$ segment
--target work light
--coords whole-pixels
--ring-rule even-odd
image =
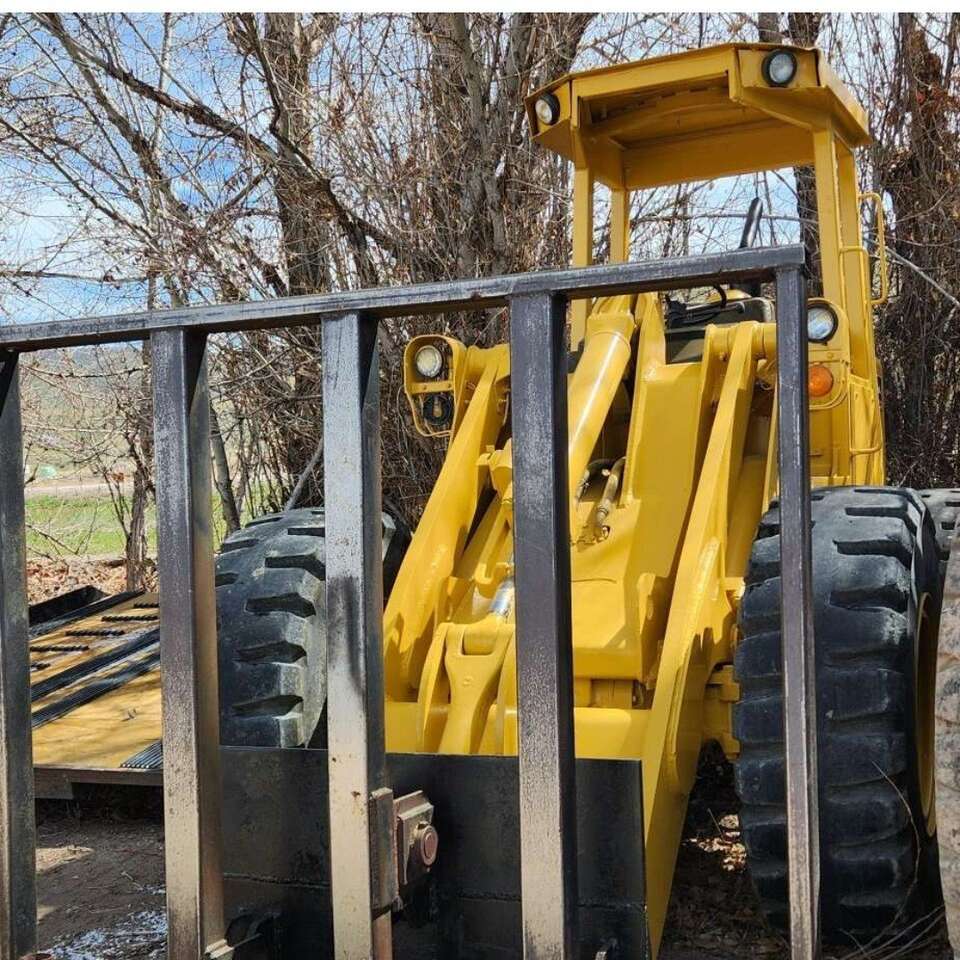
[[[764,78],[770,86],[784,87],[791,83],[797,73],[797,61],[793,52],[785,49],[771,51],[762,62],[762,71]]]
[[[537,99],[535,105],[535,111],[538,118],[544,125],[553,125],[558,121],[560,114],[560,106],[559,101],[555,95],[551,93],[546,93]]]
[[[838,323],[836,315],[829,307],[823,304],[816,304],[808,308],[807,317],[807,330],[808,340],[815,343],[825,343],[831,339],[837,330]]]
[[[428,344],[417,350],[414,360],[415,366],[420,376],[426,379],[435,379],[441,374],[443,367],[443,358],[441,352],[436,346]]]

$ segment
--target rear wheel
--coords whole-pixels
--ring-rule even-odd
[[[225,539],[216,563],[220,696],[221,742],[226,745],[296,747],[308,745],[315,737],[326,700],[325,571],[325,529],[323,509],[300,509],[258,518]],[[389,515],[383,514],[384,591],[390,590],[408,539]]]
[[[825,937],[837,942],[892,934],[927,912],[938,901],[933,799],[933,696],[936,649],[936,615],[939,602],[938,558],[933,525],[921,497],[908,489],[847,487],[816,490],[812,495],[813,603],[816,663],[822,926]],[[766,917],[776,928],[787,929],[788,899],[780,603],[779,513],[775,507],[762,520],[753,549],[739,616],[742,639],[735,654],[742,699],[735,707],[734,727],[742,748],[735,775],[742,803],[741,824],[751,875]]]

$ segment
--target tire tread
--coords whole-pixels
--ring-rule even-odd
[[[920,809],[911,784],[916,776],[910,731],[913,724],[913,618],[918,590],[935,584],[938,557],[931,523],[922,499],[909,489],[840,487],[818,489],[811,503],[820,791],[822,928],[826,939],[866,938],[911,922],[936,875],[935,860],[914,828]],[[735,654],[735,670],[742,696],[734,711],[734,733],[742,747],[736,770],[743,835],[751,877],[768,923],[783,930],[789,917],[780,608],[779,512],[775,503],[760,523],[747,572],[739,616],[741,638]]]

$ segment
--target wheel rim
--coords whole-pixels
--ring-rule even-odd
[[[935,703],[937,652],[937,625],[934,618],[930,616],[931,603],[929,594],[924,594],[920,599],[917,622],[917,639],[915,673],[916,690],[915,695],[916,710],[915,731],[921,804],[928,836],[932,836],[936,829],[935,790]]]

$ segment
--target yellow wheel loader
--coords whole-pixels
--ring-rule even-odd
[[[869,141],[865,114],[818,50],[759,44],[731,44],[566,75],[529,96],[527,104],[533,139],[573,164],[573,268],[594,264],[596,187],[605,190],[611,263],[629,262],[631,192],[802,165],[815,170],[821,285],[806,303],[813,635],[815,639],[821,922],[826,938],[864,940],[906,927],[939,904],[935,785],[952,771],[956,733],[943,721],[938,765],[934,760],[937,640],[941,587],[939,534],[956,504],[951,494],[886,487],[883,423],[872,313],[888,293],[880,198],[858,189],[854,152]],[[749,280],[681,300],[671,291],[609,294],[570,303],[565,502],[569,531],[573,725],[578,759],[640,761],[643,794],[597,792],[587,816],[612,834],[597,842],[608,852],[634,843],[630,816],[642,819],[646,915],[653,954],[660,945],[687,804],[702,747],[716,741],[735,766],[748,864],[762,911],[774,926],[786,928],[789,903],[781,587],[796,572],[781,568],[777,442],[778,306],[769,289]],[[421,756],[417,770],[440,793],[469,783],[475,803],[450,802],[467,817],[486,822],[486,842],[455,862],[474,879],[495,871],[500,796],[462,758],[511,757],[518,752],[518,709],[514,516],[519,473],[510,416],[521,384],[511,382],[511,346],[474,347],[439,333],[416,337],[405,350],[404,383],[415,428],[447,445],[446,457],[420,521],[411,535],[383,516],[385,610],[382,617],[386,756]],[[226,540],[217,562],[221,737],[226,747],[291,748],[259,780],[266,798],[290,756],[326,746],[326,694],[331,504],[258,519]],[[157,759],[156,664],[147,662],[137,677],[139,705],[119,750],[108,747],[133,696],[123,684],[36,727],[35,758],[49,775],[82,780],[81,767],[116,768],[118,757]],[[517,956],[493,937],[498,914],[483,912],[481,895],[473,897],[474,928],[486,928],[488,953],[472,953],[463,925],[449,935],[447,956]],[[62,735],[83,709],[100,711],[99,746]],[[879,271],[875,279],[860,227],[863,204],[875,206]],[[256,813],[238,808],[225,787],[228,822],[258,830]],[[73,620],[72,631],[102,629],[113,612],[93,611],[94,624]],[[956,722],[957,695],[940,684],[939,704]],[[121,618],[154,599],[126,598]],[[743,237],[748,246],[760,212],[754,204]],[[957,813],[948,836],[939,845],[951,850],[960,826]],[[53,649],[39,638],[34,659]],[[443,912],[443,897],[421,908]],[[594,944],[590,957],[615,955]]]

